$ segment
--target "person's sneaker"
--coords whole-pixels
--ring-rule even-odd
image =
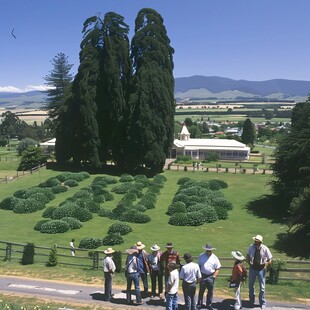
[[[137,301],[133,303],[136,305],[143,305],[145,303],[142,301]]]

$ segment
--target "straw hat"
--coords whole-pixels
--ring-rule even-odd
[[[140,250],[144,249],[145,247],[145,245],[140,241],[139,240],[136,244],[137,249]]]
[[[160,249],[160,248],[157,244],[153,244],[152,247],[149,248],[153,251],[159,251]]]
[[[262,244],[263,240],[263,237],[260,235],[255,235],[257,236],[253,237],[253,240],[256,241],[261,242]]]
[[[115,252],[116,251],[111,248],[106,249],[108,250],[104,250],[104,253],[107,254],[111,254]]]
[[[232,251],[231,253],[233,257],[237,260],[241,261],[245,260],[245,258],[241,252],[239,251]]]
[[[207,251],[217,250],[215,249],[217,248],[213,248],[211,244],[206,244],[206,246],[204,246],[201,248]]]
[[[139,253],[138,252],[137,246],[131,246],[131,248],[126,250],[126,253],[129,255],[131,255],[135,253]]]

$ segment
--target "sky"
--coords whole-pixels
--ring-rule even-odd
[[[153,8],[163,17],[168,36],[174,49],[174,77],[187,77],[195,75],[218,76],[241,80],[261,81],[273,79],[310,80],[310,29],[309,24],[310,0],[304,0],[125,0],[0,0],[0,91],[24,91],[42,89],[46,86],[44,78],[53,68],[51,61],[60,51],[68,56],[68,63],[73,64],[72,73],[76,75],[79,64],[79,54],[83,24],[86,19],[99,13],[102,18],[106,12],[115,12],[123,16],[130,27],[130,40],[133,35],[135,18],[141,8]]]

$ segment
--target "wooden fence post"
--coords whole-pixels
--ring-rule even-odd
[[[99,252],[96,252],[96,250],[93,254],[93,268],[94,270],[98,270],[99,268]]]
[[[12,244],[11,243],[7,243],[6,246],[6,255],[5,259],[6,261],[10,261],[11,259],[12,248]]]

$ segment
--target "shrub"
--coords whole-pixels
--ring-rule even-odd
[[[167,211],[166,214],[171,216],[172,215],[176,213],[186,213],[187,211],[187,209],[185,203],[184,203],[180,201],[176,202],[174,202],[169,206]]]
[[[90,187],[93,194],[96,195],[104,195],[102,194],[106,193],[106,191],[101,185],[97,184],[92,184]]]
[[[108,184],[116,184],[118,182],[116,178],[109,176],[103,176],[102,179]]]
[[[109,245],[111,246],[124,243],[124,240],[120,233],[111,233],[104,237],[102,241],[102,245],[108,246]]]
[[[205,217],[205,222],[209,223],[216,222],[218,219],[217,213],[214,207],[208,206],[210,207],[206,207],[204,211]]]
[[[41,233],[54,234],[59,233],[63,233],[69,230],[70,228],[69,224],[67,222],[60,220],[51,220],[43,224],[42,225],[40,231]]]
[[[49,198],[45,195],[42,193],[38,192],[33,194],[28,198],[34,200],[38,202],[41,202],[43,205],[49,202]]]
[[[179,191],[179,193],[186,194],[184,195],[192,196],[197,195],[200,189],[200,187],[194,186],[190,186],[192,187],[185,188]]]
[[[69,225],[71,230],[80,229],[83,225],[80,221],[75,218],[69,217],[65,217],[60,220],[67,222]]]
[[[177,182],[178,185],[182,185],[191,180],[189,177],[181,177]]]
[[[98,210],[98,215],[101,217],[106,217],[112,219],[117,218],[117,216],[115,216],[115,215],[112,211],[112,210],[104,208],[100,208],[99,212]]]
[[[187,214],[185,213],[174,213],[170,218],[168,222],[170,225],[177,226],[187,226],[188,222]]]
[[[90,174],[89,173],[85,171],[82,171],[78,173],[79,175],[80,177],[81,175],[82,180],[84,180],[88,178],[90,178]]]
[[[21,190],[17,190],[13,195],[13,196],[21,199],[25,199],[28,198],[27,195],[27,190],[25,189],[19,189]]]
[[[66,186],[60,185],[56,185],[58,186],[52,187],[52,191],[55,195],[56,194],[62,193],[68,191],[68,188]]]
[[[187,225],[190,226],[197,226],[202,225],[205,221],[205,220],[202,213],[198,211],[193,211],[195,212],[189,212],[185,215],[187,215],[188,222]]]
[[[44,204],[33,199],[22,199],[14,206],[13,211],[15,213],[21,213],[19,214],[26,213],[31,213],[35,212],[44,208]]]
[[[34,254],[35,256],[34,244],[32,243],[27,243],[24,247],[23,253],[21,261],[22,266],[23,265],[29,265],[34,263]]]
[[[94,181],[93,180],[92,185],[98,185],[102,187],[103,188],[107,187],[107,183],[106,182],[102,180],[103,181]]]
[[[103,195],[105,199],[105,201],[113,201],[114,199],[114,195],[112,193],[108,192],[104,193]]]
[[[179,163],[185,163],[183,162],[187,163],[192,161],[192,159],[190,155],[178,155],[176,159],[176,162]]]
[[[163,175],[157,174],[159,175],[155,175],[153,179],[154,184],[155,183],[162,184],[167,181],[167,178]]]
[[[94,196],[93,197],[93,201],[100,204],[100,203],[104,203],[105,202],[105,198],[104,195],[96,195]]]
[[[94,201],[90,200],[88,200],[87,202],[86,200],[85,207],[85,208],[91,212],[92,213],[98,213],[98,212],[100,209],[100,204]]]
[[[49,258],[47,263],[46,266],[51,267],[57,266],[58,262],[57,248],[55,245],[51,250],[49,254]]]
[[[91,237],[88,237],[81,239],[78,247],[80,248],[87,249],[95,249],[102,245],[102,241],[100,239]]]
[[[18,204],[21,199],[18,198],[13,196],[9,196],[11,197],[4,198],[0,203],[0,209],[7,210],[13,210],[14,206]]]
[[[220,187],[221,188],[223,189],[228,187],[228,185],[225,181],[221,180],[214,179],[210,180],[209,179],[209,184],[212,183],[217,183]],[[211,185],[210,188],[212,188]]]
[[[156,201],[156,197],[150,194],[145,194],[141,199],[140,203],[146,207],[147,209],[151,209],[155,208]]]
[[[119,182],[133,182],[135,180],[133,176],[129,174],[122,174],[119,180]]]
[[[92,213],[88,210],[84,208],[80,207],[79,207],[75,209],[75,213],[73,217],[74,217],[81,221],[81,222],[85,222],[91,220],[93,217]]]
[[[39,187],[53,187],[61,184],[61,183],[58,178],[54,177],[48,179],[47,180],[39,185]]]
[[[53,214],[53,213],[57,208],[58,207],[51,206],[49,207],[47,207],[44,211],[42,215],[42,217],[47,218],[52,218]]]
[[[128,224],[124,223],[115,223],[111,225],[108,230],[108,234],[114,233],[118,233],[122,235],[125,235],[131,232],[132,230],[132,229]]]
[[[78,206],[74,203],[70,202],[66,202],[66,203],[56,208],[52,214],[52,219],[57,219],[59,220],[64,217],[75,217],[75,211]]]
[[[143,212],[144,212],[148,209],[142,204],[140,203],[142,202],[138,203],[133,207],[136,211]]]
[[[122,221],[134,223],[146,223],[150,221],[151,219],[149,216],[141,212],[132,209],[120,215],[119,219]]]
[[[127,182],[125,183],[124,183],[114,186],[111,190],[111,191],[116,193],[117,194],[124,194],[126,193],[133,187],[131,183]]]
[[[34,230],[39,231],[40,231],[43,224],[49,221],[50,220],[41,220],[34,226]]]
[[[84,189],[82,189],[80,190],[73,195],[73,197],[77,199],[81,199],[85,198],[90,199],[91,197],[91,196],[90,192]]]
[[[135,181],[141,181],[139,180],[143,181],[148,179],[147,178],[146,175],[140,174],[134,176]]]
[[[180,193],[180,194],[175,195],[173,199],[173,202],[177,202],[180,201],[184,203],[186,205],[190,205],[191,203],[191,201],[192,197],[190,197],[184,194]]]
[[[64,185],[70,187],[74,187],[78,186],[78,181],[75,181],[77,180],[70,178],[72,179],[67,179],[64,183]]]
[[[212,205],[215,207],[220,207],[224,208],[228,210],[232,210],[233,208],[233,207],[232,203],[228,201],[224,198],[219,197],[212,200]]]
[[[137,195],[131,190],[125,194],[122,199],[125,200],[133,201],[137,200]]]
[[[143,194],[141,190],[142,189],[136,188],[137,183],[135,183],[134,188],[130,189],[128,192],[128,194],[135,194],[137,198],[141,198],[143,195]]]
[[[216,206],[215,209],[219,220],[226,220],[228,217],[228,213],[227,209],[220,206]]]
[[[56,176],[57,179],[62,183],[69,178],[70,173],[66,172],[61,174]]]

